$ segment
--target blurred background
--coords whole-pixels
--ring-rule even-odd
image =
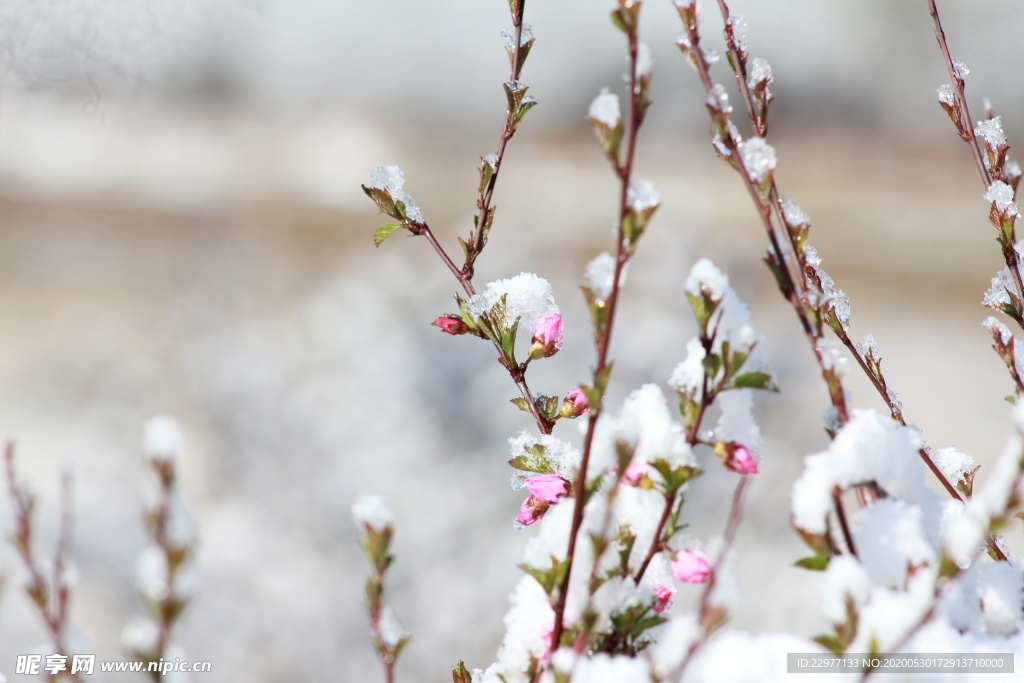
[[[507,61],[499,32],[510,23],[504,0],[250,0],[0,0],[0,433],[17,441],[19,464],[40,492],[38,550],[47,555],[55,545],[59,472],[75,474],[75,562],[81,578],[71,606],[78,650],[122,659],[121,629],[142,610],[133,585],[133,562],[143,547],[141,425],[153,413],[175,414],[187,434],[180,481],[202,539],[194,599],[175,638],[186,658],[214,663],[197,681],[346,681],[378,679],[361,604],[365,567],[349,512],[359,492],[378,492],[392,504],[399,521],[389,599],[414,637],[397,669],[401,681],[445,681],[458,658],[482,668],[493,660],[522,547],[532,532],[511,527],[522,496],[508,488],[507,439],[531,423],[507,401],[517,394],[486,343],[442,335],[429,321],[453,308],[454,282],[425,242],[397,234],[375,251],[371,234],[384,221],[358,188],[374,166],[395,163],[447,249],[472,225],[478,158],[493,151],[502,125]],[[734,0],[733,10],[748,17],[748,46],[774,67],[771,138],[780,155],[779,185],[810,214],[823,266],[852,298],[854,336],[876,335],[890,384],[904,399],[906,415],[935,447],[954,446],[989,464],[1007,439],[1009,379],[979,322],[989,313],[979,302],[1001,262],[972,158],[935,101],[935,88],[948,81],[924,3]],[[766,446],[737,546],[746,601],[731,623],[754,630],[823,631],[815,577],[791,566],[806,551],[789,526],[789,493],[806,455],[826,447],[820,416],[828,398],[794,318],[760,261],[766,241],[741,183],[711,152],[700,86],[673,45],[679,22],[668,1],[646,3],[642,29],[657,61],[652,107],[639,147],[636,176],[654,181],[664,200],[633,265],[614,341],[613,409],[640,383],[664,384],[695,330],[681,288],[692,262],[708,255],[726,272],[753,312],[783,391],[757,400]],[[589,326],[578,289],[584,264],[610,246],[616,184],[583,117],[600,86],[622,87],[624,41],[607,19],[612,2],[530,0],[525,13],[538,38],[522,76],[539,102],[510,145],[496,195],[497,221],[477,270],[479,283],[529,270],[552,281],[568,336],[562,353],[531,367],[533,389],[559,395],[587,377]],[[1024,132],[1020,3],[988,0],[941,6],[953,52],[973,69],[967,86],[976,117],[990,95],[1013,144]],[[21,590],[24,573],[7,545],[0,548],[0,671],[12,675],[16,655],[45,648],[45,632]],[[713,467],[691,490],[686,521],[703,538],[722,530],[733,475]],[[882,407],[865,380],[852,372],[848,382],[856,407]],[[717,14],[707,12],[708,43],[721,44]],[[0,532],[9,535],[12,515],[0,503]],[[679,591],[675,608],[688,610],[695,594]],[[574,425],[559,427],[561,437],[579,439]]]

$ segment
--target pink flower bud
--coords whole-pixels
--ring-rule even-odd
[[[559,496],[568,496],[569,492],[569,483],[563,478],[557,475],[551,474],[544,474],[525,479],[525,488],[535,497],[541,501],[548,504],[553,504],[557,502]]]
[[[644,489],[648,489],[652,488],[653,483],[645,471],[646,465],[634,459],[627,467],[622,477],[623,481],[628,485]]]
[[[535,359],[542,357],[549,357],[555,354],[562,346],[563,333],[562,328],[562,316],[557,313],[549,312],[537,319],[532,328],[533,337],[529,355]]]
[[[524,526],[528,526],[533,524],[543,516],[549,507],[549,504],[532,495],[525,500],[521,506],[519,516],[517,521]]]
[[[464,334],[468,331],[468,327],[461,319],[449,316],[440,316],[432,324],[452,335],[460,335]]]
[[[671,587],[664,586],[660,586],[654,589],[656,600],[655,604],[653,608],[654,612],[659,614],[665,611],[671,605],[671,601],[674,591]]]
[[[704,583],[708,581],[711,575],[711,569],[702,552],[682,550],[676,553],[675,559],[670,562],[670,566],[675,577],[681,581],[692,583]]]
[[[581,388],[574,388],[568,392],[558,412],[565,418],[574,418],[589,412],[589,403],[585,394]]]
[[[713,452],[722,462],[728,470],[741,474],[758,474],[758,464],[753,458],[748,448],[741,443],[720,441],[715,444]]]

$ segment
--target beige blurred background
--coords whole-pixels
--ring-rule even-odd
[[[75,561],[82,579],[71,608],[79,650],[122,659],[121,628],[142,610],[132,587],[132,564],[143,546],[141,428],[150,414],[172,412],[187,431],[181,483],[202,537],[195,597],[175,638],[188,660],[212,660],[213,671],[193,681],[377,681],[361,600],[364,571],[348,509],[358,492],[380,492],[396,510],[399,525],[390,599],[414,637],[397,670],[403,681],[448,681],[451,663],[486,666],[494,655],[521,548],[532,532],[511,527],[521,496],[509,489],[506,439],[531,425],[508,402],[516,393],[485,343],[442,335],[428,323],[451,308],[456,285],[424,242],[397,234],[376,251],[370,236],[382,221],[358,187],[376,164],[400,164],[429,222],[450,250],[471,225],[478,158],[494,150],[503,114],[507,62],[498,31],[510,24],[504,0],[376,0],[0,0],[0,433],[17,439],[20,465],[40,490],[39,547],[47,553],[55,543],[57,482],[63,467],[75,473]],[[736,0],[733,9],[749,18],[749,47],[775,67],[773,130],[781,188],[810,214],[823,265],[852,298],[854,336],[876,335],[890,383],[932,446],[955,446],[988,464],[1006,441],[1009,380],[979,323],[988,313],[978,302],[1001,261],[972,159],[935,102],[935,89],[947,80],[923,2]],[[671,43],[679,28],[668,0],[646,6],[643,30],[657,60],[652,109],[638,154],[637,176],[655,181],[664,201],[633,265],[615,339],[612,406],[642,382],[665,382],[695,330],[681,290],[687,270],[702,255],[716,260],[751,307],[784,391],[758,400],[767,453],[737,545],[746,600],[733,625],[813,634],[823,629],[814,577],[791,566],[804,550],[788,525],[788,495],[804,456],[826,445],[819,415],[828,401],[795,321],[760,262],[765,238],[737,177],[711,153],[699,84]],[[622,85],[622,40],[606,18],[612,2],[530,0],[526,14],[538,39],[522,77],[539,101],[509,148],[491,241],[478,265],[480,283],[530,270],[551,280],[566,320],[566,348],[531,372],[534,389],[560,394],[587,376],[589,329],[577,288],[584,263],[611,244],[615,184],[582,116],[601,85]],[[981,95],[991,95],[1012,142],[1023,138],[1023,7],[1010,0],[941,3],[953,51],[973,69],[967,84],[978,116]],[[44,630],[20,590],[23,574],[10,547],[2,547],[0,566],[9,577],[0,599],[0,671],[11,675],[16,657],[45,643]],[[686,519],[702,537],[721,530],[732,476],[714,468],[691,491]],[[881,407],[865,380],[849,378],[856,406]],[[0,503],[0,533],[11,530],[9,506]],[[716,15],[708,14],[707,34],[719,44]],[[688,609],[693,595],[680,591],[675,608]]]

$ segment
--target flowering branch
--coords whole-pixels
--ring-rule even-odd
[[[564,615],[575,549],[586,501],[585,490],[596,425],[603,408],[603,398],[612,367],[608,360],[608,355],[623,271],[626,264],[635,252],[637,242],[657,205],[657,201],[630,195],[639,194],[639,188],[632,187],[632,173],[638,131],[648,104],[648,87],[651,71],[649,54],[645,54],[645,65],[639,61],[641,47],[637,36],[641,0],[619,0],[619,6],[612,14],[613,22],[628,36],[629,72],[628,77],[629,101],[626,125],[626,147],[624,160],[619,161],[618,136],[607,137],[602,135],[602,121],[595,120],[595,128],[620,179],[619,213],[616,242],[616,252],[610,291],[606,300],[590,304],[603,310],[603,316],[594,315],[597,362],[593,372],[593,384],[587,393],[591,409],[585,437],[582,458],[574,487],[575,502],[566,558],[567,564],[555,607],[554,625],[551,636],[552,649],[557,649],[564,629]]]
[[[61,480],[61,519],[51,576],[48,581],[32,547],[32,517],[37,501],[35,495],[26,484],[17,480],[14,462],[14,442],[7,442],[4,453],[5,469],[8,482],[8,494],[14,509],[15,530],[12,542],[29,574],[29,580],[25,589],[43,620],[49,634],[55,654],[66,658],[70,653],[65,637],[68,620],[68,607],[73,580],[71,570],[67,565],[68,548],[71,541],[72,514],[71,505],[71,476],[65,472]],[[60,675],[74,681],[81,681],[78,675],[63,670]]]

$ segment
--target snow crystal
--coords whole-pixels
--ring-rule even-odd
[[[1017,205],[1014,202],[1014,192],[1011,186],[1001,181],[994,181],[989,187],[984,196],[985,199],[994,205],[997,211],[1012,216],[1018,215]]]
[[[898,393],[892,389],[887,387],[886,394],[888,401],[891,406],[893,411],[897,413],[902,413],[903,405]]]
[[[970,456],[960,452],[954,448],[950,447],[945,447],[930,455],[933,462],[943,473],[951,483],[956,484],[971,470],[975,460]]]
[[[724,274],[707,258],[701,258],[692,267],[685,283],[685,290],[693,296],[700,297],[705,291],[713,301],[721,301],[729,287],[728,277]]]
[[[387,528],[393,526],[394,522],[393,514],[384,501],[379,496],[371,494],[362,494],[351,508],[357,526],[368,526],[378,532],[382,532]]]
[[[571,482],[575,481],[576,473],[581,462],[580,452],[568,442],[563,441],[552,435],[548,434],[537,436],[524,429],[515,437],[509,439],[511,454],[512,458],[523,456],[530,457],[530,452],[538,445],[544,448],[544,456],[551,463],[555,474]],[[520,483],[535,473],[516,469],[513,475],[513,485]]]
[[[901,590],[905,585],[908,569],[926,564],[935,565],[937,557],[925,534],[921,508],[892,498],[875,501],[857,515],[861,528],[854,530],[854,538],[859,557],[874,584]]]
[[[789,226],[794,227],[811,224],[808,216],[793,199],[786,199],[781,201],[781,205],[785,221]]]
[[[584,274],[584,278],[588,288],[592,291],[594,297],[599,300],[606,300],[610,295],[613,283],[615,267],[615,257],[608,252],[604,252],[592,260],[586,267]],[[620,272],[619,283],[620,287],[625,284],[628,261]]]
[[[1008,291],[1015,291],[1015,284],[1008,268],[1003,268],[991,281],[990,286],[983,297],[982,304],[989,307],[998,308],[1002,305],[1011,303]]]
[[[816,250],[813,246],[807,246],[804,251],[805,261],[813,268],[817,269],[821,263],[821,259]]]
[[[836,340],[824,337],[817,339],[816,349],[821,359],[822,368],[826,370],[831,370],[840,375],[846,374],[847,360],[843,350],[843,345]]]
[[[757,57],[752,60],[748,76],[748,84],[749,88],[753,89],[763,82],[770,83],[773,81],[772,69],[767,60],[761,57]]]
[[[706,353],[699,339],[695,337],[687,343],[687,354],[684,360],[677,365],[669,380],[669,385],[677,391],[693,400],[700,400],[703,389],[704,374],[703,361]]]
[[[649,79],[652,74],[654,66],[654,62],[652,54],[646,42],[640,41],[637,46],[637,54],[635,70],[635,76],[638,81]]]
[[[525,84],[518,80],[507,82],[505,84],[508,88],[511,93],[517,93],[528,88]]]
[[[821,416],[826,429],[836,434],[842,427],[839,417],[838,409],[834,406],[831,406],[822,412]]]
[[[712,88],[707,98],[706,103],[713,110],[725,115],[728,115],[732,110],[728,95],[723,85],[719,84],[715,84]]]
[[[716,50],[712,49],[704,49],[703,53],[705,61],[708,67],[712,66],[720,60],[720,55]]]
[[[741,443],[748,448],[755,461],[760,461],[761,441],[761,434],[753,414],[753,389],[739,389],[720,393],[715,399],[715,403],[722,411],[715,428],[715,439],[728,442],[733,441]]]
[[[739,143],[739,150],[743,165],[752,181],[759,182],[777,166],[777,157],[774,149],[762,137],[754,137]]]
[[[409,635],[402,626],[394,610],[390,606],[386,605],[381,610],[380,617],[378,623],[378,630],[381,640],[390,648],[394,648],[403,640],[407,639]]]
[[[501,31],[501,36],[507,49],[511,51],[515,49],[515,40],[516,30],[514,26]],[[530,41],[534,39],[531,26],[527,24],[523,24],[520,36],[520,46],[525,45]]]
[[[730,15],[726,25],[731,26],[734,41],[737,49],[741,55],[747,53],[746,39],[747,21],[740,15]]]
[[[829,301],[831,307],[843,328],[848,328],[850,321],[850,308],[849,297],[841,290],[836,290],[834,280],[824,271],[816,267],[816,273],[821,284],[822,292]],[[815,251],[814,256],[818,257]]]
[[[371,186],[378,189],[385,190],[389,193],[393,201],[404,203],[406,215],[413,222],[422,222],[422,214],[418,206],[413,198],[404,193],[403,189],[405,180],[404,175],[398,166],[378,166],[371,173]]]
[[[879,348],[875,339],[872,334],[867,334],[862,344],[856,344],[857,351],[863,358],[873,358],[877,360],[881,358]]]
[[[472,297],[467,303],[467,308],[471,314],[477,317],[489,312],[494,305],[500,302],[502,296],[506,294],[506,318],[509,328],[515,319],[519,317],[521,329],[531,329],[536,321],[548,313],[558,313],[559,309],[554,300],[550,283],[546,280],[532,273],[523,273],[515,277],[499,280],[489,283],[483,292]]]
[[[497,154],[491,153],[483,157],[482,161],[491,167],[492,170],[496,170],[499,158]]]
[[[826,533],[825,519],[832,508],[832,490],[837,486],[845,488],[855,484],[874,481],[891,496],[916,504],[922,500],[924,487],[924,471],[918,453],[921,444],[919,435],[915,430],[900,424],[874,410],[855,410],[850,421],[839,431],[827,450],[806,457],[804,471],[795,484],[792,495],[793,520],[796,526],[812,533]]]
[[[952,61],[954,74],[961,80],[964,80],[969,75],[970,71],[968,67],[963,61],[954,58]]]
[[[151,418],[146,422],[144,432],[144,450],[147,456],[155,460],[164,461],[172,460],[176,454],[180,452],[183,441],[182,433],[178,423],[172,416],[160,415]]]
[[[627,202],[632,211],[639,214],[651,209],[657,208],[660,204],[660,195],[655,189],[652,183],[648,181],[630,181],[627,192]]]
[[[612,129],[616,128],[621,123],[621,115],[619,99],[617,95],[613,93],[607,88],[603,88],[598,95],[592,102],[589,108],[588,113],[589,117]]]
[[[947,105],[951,107],[955,107],[955,93],[950,84],[944,84],[936,91],[939,102]]]
[[[651,679],[650,667],[647,661],[641,657],[631,657],[623,655],[613,656],[604,653],[600,653],[590,658],[580,658],[573,680],[591,683],[648,683]]]
[[[997,116],[991,119],[986,119],[978,122],[974,132],[976,136],[983,137],[988,146],[995,148],[1005,145],[1007,141],[1002,127],[1001,116]]]

